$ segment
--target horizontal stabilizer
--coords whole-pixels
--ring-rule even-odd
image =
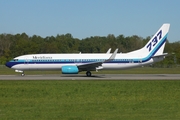
[[[162,53],[164,54],[152,56],[152,58],[160,57],[165,56],[169,55],[167,54],[169,53]]]

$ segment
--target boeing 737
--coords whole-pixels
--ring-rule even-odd
[[[117,53],[118,49],[115,50],[114,53],[110,53],[110,50],[105,53],[96,53],[92,54],[88,53],[74,54],[36,54],[24,55],[16,57],[12,60],[6,63],[6,66],[15,70],[15,72],[20,72],[23,77],[25,75],[23,71],[30,70],[61,70],[62,74],[77,74],[82,71],[86,71],[86,76],[91,76],[91,71],[106,70],[111,70],[124,69],[138,67],[150,64],[163,60],[167,54],[168,53],[163,53],[170,25],[171,24],[163,24],[161,27],[147,43],[143,48],[131,52],[125,53]]]

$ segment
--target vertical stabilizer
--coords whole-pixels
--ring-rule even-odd
[[[143,50],[140,52],[147,54],[149,55],[147,56],[151,56],[151,57],[155,55],[159,55],[163,54],[164,49],[167,38],[168,33],[170,25],[171,24],[165,23],[167,24],[163,24],[161,27],[148,42],[141,50]]]

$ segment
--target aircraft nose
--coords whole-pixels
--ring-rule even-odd
[[[10,68],[12,67],[12,66],[11,62],[6,62],[6,64],[5,65]]]

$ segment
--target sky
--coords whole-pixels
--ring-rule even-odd
[[[82,39],[93,36],[106,36],[109,34],[113,34],[116,36],[123,34],[125,37],[135,35],[145,38],[154,34],[160,28],[163,23],[170,23],[171,25],[168,37],[169,42],[173,42],[180,41],[180,0],[0,0],[0,34],[12,34],[25,33],[30,36],[37,35],[43,37],[60,35],[69,33],[75,38]]]

